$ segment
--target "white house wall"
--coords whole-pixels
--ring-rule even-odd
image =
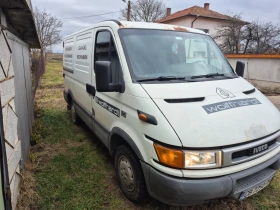
[[[193,21],[195,20],[195,22],[193,24],[193,28],[206,29],[208,29],[211,36],[215,36],[217,33],[217,29],[220,24],[224,22],[222,21],[217,19],[213,19],[200,17],[199,16],[197,20],[194,19],[197,17],[193,16],[189,16],[187,17],[181,18],[169,21],[164,24],[169,24],[182,26],[187,27],[191,27]]]

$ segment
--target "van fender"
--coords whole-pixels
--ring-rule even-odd
[[[116,135],[120,136],[131,148],[134,152],[138,158],[139,160],[144,161],[143,157],[139,149],[133,140],[126,132],[121,129],[117,127],[114,127],[110,133],[109,138],[109,146],[110,154],[113,155],[116,147],[119,142],[114,142],[113,136]]]

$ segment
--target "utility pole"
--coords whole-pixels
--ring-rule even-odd
[[[127,17],[127,21],[130,21],[131,17],[131,1],[129,0],[128,3]]]

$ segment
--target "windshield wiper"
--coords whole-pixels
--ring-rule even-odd
[[[156,81],[162,81],[177,80],[181,80],[185,79],[184,77],[168,76],[162,76],[157,78],[153,78],[147,79],[137,80],[137,82],[141,82]]]
[[[224,74],[214,73],[210,74],[202,75],[195,76],[192,76],[191,79],[205,78],[209,78],[217,76],[224,76]]]

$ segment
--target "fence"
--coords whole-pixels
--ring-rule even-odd
[[[280,55],[254,54],[227,54],[226,56],[234,69],[235,69],[237,61],[243,61],[245,64],[245,71],[244,78],[246,79],[262,91],[267,93],[271,93],[280,94]]]

